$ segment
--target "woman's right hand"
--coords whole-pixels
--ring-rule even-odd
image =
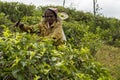
[[[18,27],[20,24],[20,19],[19,21],[15,23],[14,27]]]
[[[18,28],[23,29],[24,25],[23,23],[20,23],[20,19],[19,21],[15,23],[14,27],[20,27]]]

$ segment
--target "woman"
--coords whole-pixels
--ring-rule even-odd
[[[62,44],[66,39],[65,40],[65,36],[62,29],[62,24],[60,19],[57,14],[57,12],[58,12],[56,8],[47,8],[49,9],[45,10],[43,17],[43,21],[40,23],[34,26],[31,26],[33,27],[22,25],[24,24],[17,23],[16,26],[19,26],[20,29],[27,32],[35,32],[39,33],[40,36],[48,38],[53,39],[56,45]]]

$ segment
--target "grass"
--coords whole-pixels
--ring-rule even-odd
[[[114,80],[120,80],[120,48],[118,48],[111,46],[104,45],[102,48],[101,46],[101,48],[97,53],[95,56],[97,61],[98,61],[109,69],[110,72],[113,79]]]

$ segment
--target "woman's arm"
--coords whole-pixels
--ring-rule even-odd
[[[18,27],[23,31],[31,33],[35,32],[39,30],[38,28],[39,24],[29,26],[22,23],[21,24],[19,20],[15,25],[17,27]]]
[[[19,28],[23,31],[32,33],[33,32],[32,27],[26,26],[24,24],[20,24],[22,25],[19,25]]]

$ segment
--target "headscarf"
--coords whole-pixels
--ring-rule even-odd
[[[46,9],[43,16],[44,18],[46,14],[46,12],[48,10],[52,11],[55,16],[56,20],[56,22],[61,21],[61,20],[58,15],[58,9],[56,8],[50,8]],[[45,20],[44,19],[44,21],[45,21]]]

